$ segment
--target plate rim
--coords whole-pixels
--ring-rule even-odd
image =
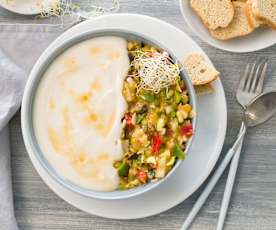
[[[24,11],[16,10],[16,7],[10,7],[6,4],[1,1],[0,2],[0,7],[1,7],[13,13],[23,15],[30,16],[37,15],[41,13],[43,12],[39,10],[35,11]]]
[[[196,36],[206,43],[218,49],[234,53],[249,53],[265,49],[272,46],[276,44],[276,40],[275,42],[270,44],[266,44],[265,46],[257,48],[254,48],[242,50],[236,49],[234,50],[230,48],[225,47],[209,40],[204,39],[204,37],[191,25],[190,21],[184,11],[184,7],[183,2],[184,1],[186,0],[179,0],[179,5],[182,17],[183,17],[186,23]]]
[[[202,177],[198,184],[194,186],[185,198],[178,200],[172,204],[167,206],[166,208],[152,214],[140,215],[136,217],[111,217],[107,215],[103,215],[92,212],[85,209],[75,204],[68,199],[63,197],[60,193],[56,191],[59,190],[53,186],[46,177],[41,174],[45,173],[40,171],[38,163],[33,155],[28,151],[28,154],[34,166],[42,179],[50,188],[54,192],[62,199],[69,203],[75,207],[86,212],[94,215],[112,219],[137,219],[151,216],[156,215],[163,212],[168,210],[177,205],[185,200],[195,192],[203,183],[208,177],[214,168],[216,164],[221,153],[222,148],[224,143],[227,129],[227,105],[226,101],[225,92],[221,81],[218,79],[217,81],[221,89],[223,96],[223,104],[225,109],[224,114],[224,119],[223,117],[224,124],[222,130],[223,135],[220,137],[216,156],[213,158],[212,163],[208,168],[208,173],[206,170],[205,176]],[[188,39],[192,41],[202,53],[207,57],[207,55],[199,45],[189,36],[185,32],[174,26],[160,19],[149,16],[139,14],[127,13],[119,13],[115,14],[112,14],[101,16],[91,20],[85,21],[73,27],[75,29],[83,26],[86,24],[88,25],[95,20],[100,20],[107,17],[122,17],[126,16],[131,17],[138,17],[147,18],[147,20],[151,20],[164,25],[168,26],[182,34]],[[56,43],[60,36],[65,36],[63,32],[57,39],[53,41],[49,47],[53,44]],[[73,35],[65,35],[69,37]],[[207,59],[212,64],[209,58]],[[69,30],[65,32],[66,34]],[[56,183],[55,181],[52,182]]]

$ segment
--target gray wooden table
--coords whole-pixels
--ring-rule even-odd
[[[83,212],[73,207],[62,200],[46,186],[34,169],[28,157],[23,143],[20,126],[20,115],[18,112],[11,122],[12,164],[13,182],[15,206],[15,213],[20,229],[40,229],[44,230],[53,229],[66,229],[75,230],[88,229],[97,229],[101,230],[108,229],[124,230],[149,229],[164,229],[168,230],[179,229],[182,223],[198,196],[202,188],[187,200],[171,210],[155,216],[139,220],[120,221],[101,218]],[[250,130],[245,142],[237,178],[227,220],[226,229],[247,230],[269,230],[276,229],[276,117],[261,127]],[[127,12],[144,14],[160,18],[174,25],[189,34],[206,52],[222,74],[221,79],[225,89],[228,106],[228,130],[223,155],[233,139],[238,129],[240,122],[240,109],[235,100],[235,88],[239,77],[247,62],[252,61],[258,57],[269,57],[271,62],[268,72],[268,79],[266,85],[267,90],[276,90],[276,46],[255,53],[235,54],[216,49],[199,40],[186,25],[180,13],[178,0],[145,0],[141,1],[135,0],[121,0],[120,12]],[[206,230],[215,229],[226,176],[224,175],[196,220],[191,229]]]

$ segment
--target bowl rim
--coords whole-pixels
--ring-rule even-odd
[[[82,187],[63,177],[51,164],[40,148],[34,133],[33,122],[33,105],[38,86],[45,72],[49,66],[58,56],[71,47],[83,41],[99,37],[109,36],[113,36],[125,38],[127,40],[138,40],[162,49],[169,53],[173,60],[179,63],[181,63],[171,51],[166,46],[143,34],[121,29],[94,29],[78,34],[68,39],[64,40],[61,44],[54,48],[50,45],[41,55],[33,67],[26,84],[23,96],[21,112],[21,117],[22,131],[24,143],[28,152],[31,152],[49,175],[62,186],[76,193],[86,197],[105,200],[114,200],[125,199],[143,194],[148,191],[153,189],[169,178],[183,162],[183,160],[178,160],[174,166],[165,177],[153,183],[149,183],[127,190],[103,191],[98,191]],[[180,75],[185,82],[187,87],[191,104],[195,111],[197,111],[196,95],[195,92],[194,87],[184,68],[182,68]],[[186,147],[185,151],[188,155],[189,150],[194,138],[190,138]],[[197,116],[195,116],[192,121],[193,127],[196,133]],[[132,37],[133,39],[128,39]]]

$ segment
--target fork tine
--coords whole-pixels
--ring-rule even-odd
[[[254,76],[254,72],[256,64],[256,61],[252,66],[247,80],[246,83],[244,90],[247,92],[249,92],[250,88],[251,88],[252,82]]]
[[[263,67],[261,71],[261,74],[258,81],[255,92],[259,94],[263,91],[264,81],[265,75],[266,77],[266,72],[268,64],[268,59],[266,59],[263,65]]]
[[[255,93],[257,87],[257,83],[260,81],[258,81],[260,77],[258,76],[259,74],[260,69],[263,63],[263,62],[260,61],[258,65],[257,64],[257,68],[254,74],[252,81],[251,87],[249,88],[249,92],[251,92]]]
[[[243,91],[245,87],[245,83],[246,83],[248,76],[250,64],[247,64],[244,74],[242,75],[239,82],[238,89],[239,90]]]

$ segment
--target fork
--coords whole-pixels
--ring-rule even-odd
[[[239,133],[235,141],[230,149],[229,149],[221,163],[215,171],[207,184],[205,188],[197,200],[181,228],[181,230],[187,230],[192,223],[198,212],[205,202],[228,165],[235,154],[238,152],[237,156],[233,161],[231,165],[229,176],[227,182],[224,198],[223,197],[224,201],[221,208],[222,212],[219,219],[218,228],[223,228],[223,225],[227,210],[234,181],[238,163],[241,147],[246,129],[246,125],[242,123]],[[261,93],[263,88],[264,78],[267,67],[267,60],[259,63],[254,63],[252,66],[248,64],[244,74],[240,81],[237,93],[237,99],[243,108],[246,108],[246,105],[256,96]]]
[[[265,75],[267,69],[268,61],[266,58],[265,60],[253,63],[254,64],[248,64],[243,75],[241,76],[236,95],[237,102],[245,109],[252,99],[261,94],[263,90]],[[241,140],[240,146],[234,156],[231,162],[227,180],[222,202],[219,216],[217,226],[217,230],[222,230],[224,225],[225,220],[234,184],[241,151],[243,142],[243,137]],[[244,126],[244,124],[241,125]]]

